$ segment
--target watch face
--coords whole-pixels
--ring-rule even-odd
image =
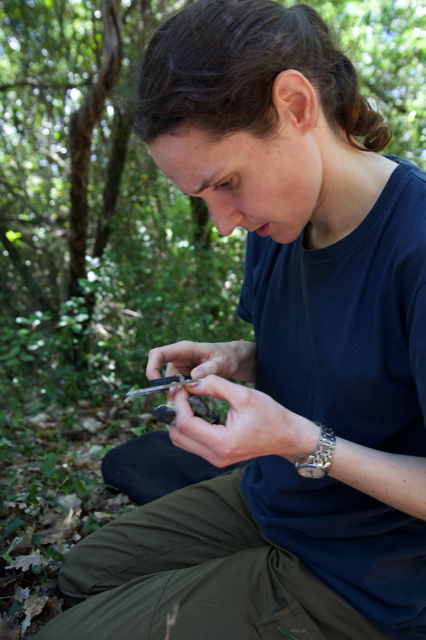
[[[317,479],[325,477],[326,473],[321,469],[315,466],[310,466],[306,465],[308,466],[299,466],[297,470],[299,474],[306,478]]]

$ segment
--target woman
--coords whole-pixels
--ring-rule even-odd
[[[411,640],[426,637],[426,439],[424,419],[426,407],[426,273],[425,174],[403,161],[378,155],[390,141],[389,129],[360,93],[354,67],[335,45],[328,29],[311,7],[300,5],[287,10],[268,0],[199,0],[164,24],[154,36],[142,63],[135,124],[160,169],[185,193],[205,199],[219,233],[229,236],[237,225],[249,230],[246,271],[238,312],[241,318],[254,324],[256,343],[200,344],[185,342],[153,349],[148,361],[147,377],[160,377],[162,364],[168,363],[167,375],[182,371],[201,381],[191,385],[191,393],[225,399],[230,405],[226,426],[213,426],[192,415],[185,390],[175,391],[176,425],[168,429],[175,445],[202,456],[218,467],[255,458],[247,467],[175,493],[123,517],[81,542],[66,558],[59,582],[71,604],[94,596],[52,621],[36,638],[146,638],[164,640],[167,612],[180,605],[170,637],[234,640],[289,637],[328,640],[388,639]],[[230,382],[230,378],[256,383],[256,391]]]

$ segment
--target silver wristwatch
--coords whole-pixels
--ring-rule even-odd
[[[302,462],[296,462],[295,467],[298,473],[304,477],[316,479],[325,477],[328,473],[335,446],[335,436],[333,430],[327,428],[322,424],[316,421],[313,423],[321,428],[321,435],[315,451]]]

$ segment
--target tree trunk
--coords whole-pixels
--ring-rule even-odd
[[[113,143],[108,165],[107,177],[103,197],[103,203],[101,212],[99,217],[95,242],[93,253],[93,258],[101,258],[105,249],[110,233],[110,225],[115,209],[120,187],[121,178],[124,167],[128,142],[130,134],[130,124],[128,119],[123,113],[116,109],[113,128],[114,132],[113,137]]]
[[[121,66],[122,46],[121,22],[118,0],[101,0],[101,7],[104,26],[103,55],[103,64],[99,70],[97,82],[91,86],[82,105],[72,116],[70,124],[71,186],[70,231],[69,239],[70,255],[70,273],[69,296],[77,296],[81,294],[78,279],[86,277],[86,268],[85,264],[87,243],[87,233],[89,209],[88,204],[88,178],[91,148],[91,140],[95,124],[99,119],[104,109],[106,99],[110,94],[118,79]]]

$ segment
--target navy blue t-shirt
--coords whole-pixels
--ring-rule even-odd
[[[245,276],[238,312],[243,320],[253,323],[258,355],[256,387],[293,412],[331,427],[339,437],[382,451],[426,457],[426,175],[412,165],[398,165],[370,213],[350,235],[326,248],[308,251],[302,245],[303,236],[286,246],[249,233]],[[316,575],[335,590],[387,637],[397,640],[426,639],[426,522],[394,509],[330,477],[318,480],[302,478],[291,463],[279,456],[267,456],[254,460],[245,471],[241,485],[250,509],[266,536],[278,545],[294,552]]]

